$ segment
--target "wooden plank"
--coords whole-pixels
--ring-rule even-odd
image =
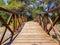
[[[13,43],[13,45],[57,45],[59,44],[53,43]]]
[[[21,32],[16,38],[11,45],[59,45],[58,42],[48,35],[40,26],[37,22],[29,21],[31,22],[27,22],[23,28]]]

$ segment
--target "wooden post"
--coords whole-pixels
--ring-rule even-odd
[[[60,17],[60,15],[58,15],[55,19],[53,23],[53,25],[54,27],[56,23]],[[52,27],[52,26],[52,24],[48,30],[48,35],[50,31],[51,31]]]
[[[13,28],[14,26],[13,32],[15,32],[17,27],[16,17],[17,16],[13,14],[13,25],[14,23]]]
[[[39,18],[40,24],[42,27],[42,17],[40,13]]]
[[[48,15],[44,15],[43,18],[43,28],[47,33],[47,29],[48,19]]]

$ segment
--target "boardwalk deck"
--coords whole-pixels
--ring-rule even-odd
[[[39,25],[37,22],[29,21],[31,22],[27,22],[23,28],[21,32],[15,39],[12,43],[11,45],[58,45],[58,42],[51,37],[44,31],[43,30]]]

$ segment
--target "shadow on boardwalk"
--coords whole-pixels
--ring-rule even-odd
[[[11,45],[11,44],[18,35],[22,30],[22,28],[23,28],[25,24],[23,24],[19,29],[17,33],[18,34],[15,34],[12,38],[11,36],[10,41],[3,45]]]

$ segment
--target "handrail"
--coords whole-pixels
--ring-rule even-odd
[[[57,11],[60,10],[60,3],[58,6],[54,8],[49,10],[49,11],[39,13],[39,15],[44,14],[52,13]]]
[[[0,11],[8,12],[9,14],[11,14],[7,22],[3,19],[3,17],[0,15],[0,21],[2,21],[4,23],[4,26],[5,26],[5,30],[2,36],[1,36],[0,45],[8,40],[7,40],[11,38],[11,36],[13,36],[18,31],[19,27],[21,27],[22,23],[24,23],[23,21],[20,21],[23,20],[23,18],[19,14],[11,10],[7,10],[7,9],[0,7]],[[8,30],[11,32],[11,36],[9,38],[4,41],[3,40],[6,33],[6,32],[8,28]],[[13,18],[13,29],[11,29],[9,25]],[[25,21],[26,19],[24,19]],[[22,15],[24,17],[24,16]],[[20,19],[22,19],[20,20]],[[21,22],[22,22],[22,23]]]
[[[48,11],[43,13],[44,14],[46,14],[54,12],[59,10],[60,9],[60,5],[58,5],[58,6]]]
[[[60,4],[56,7],[46,12],[44,12],[36,15],[35,19],[36,19],[36,17],[38,17],[37,21],[40,23],[41,26],[44,29],[44,31],[46,31],[47,33],[48,34],[51,35],[49,34],[50,32],[53,29],[54,33],[56,34],[54,27],[60,18],[60,12],[59,11],[60,10]],[[52,13],[57,11],[58,14],[54,20],[54,21],[52,21],[52,19],[50,18],[50,16],[48,16],[48,13]],[[49,30],[47,26],[50,23],[51,26],[49,27]],[[42,14],[43,14],[43,17]],[[48,22],[50,22],[48,23]],[[51,22],[53,22],[51,23]],[[39,17],[38,16],[39,16]],[[49,20],[49,21],[48,21]],[[58,37],[58,36],[57,37]]]
[[[0,7],[0,10],[3,11],[10,13],[17,15],[19,15],[17,13],[12,10],[10,10]]]

